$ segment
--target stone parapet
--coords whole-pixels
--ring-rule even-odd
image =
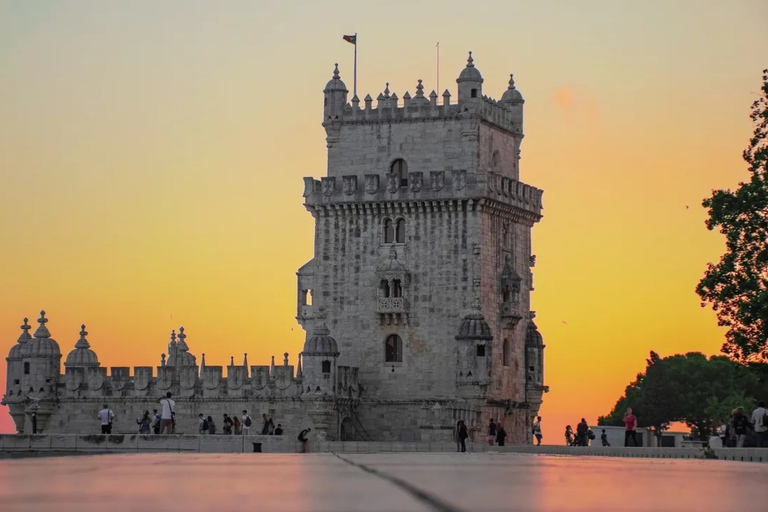
[[[40,435],[0,435],[0,458],[21,454],[60,455],[72,454],[186,452],[199,453],[253,453],[255,443],[263,453],[296,453],[301,451],[302,445],[293,436],[229,435],[146,435],[131,434],[121,435],[70,435],[62,434]],[[518,453],[546,455],[696,459],[708,458],[702,448],[597,447],[535,446],[528,445],[491,446],[486,443],[467,443],[467,451],[471,453]],[[444,441],[422,442],[390,442],[328,441],[311,438],[308,447],[309,452],[337,453],[457,452],[456,442]],[[768,463],[768,448],[716,448],[711,451],[719,460]]]

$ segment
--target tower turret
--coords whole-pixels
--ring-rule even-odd
[[[482,99],[482,85],[484,81],[480,72],[474,65],[474,61],[470,50],[466,66],[461,72],[457,79],[458,89],[458,99],[459,105],[467,106],[478,104]]]
[[[86,337],[88,333],[85,329],[85,324],[81,324],[80,339],[76,342],[75,347],[68,355],[65,361],[64,365],[66,368],[73,367],[99,367],[100,365],[96,353],[90,349],[90,345]]]
[[[325,124],[341,117],[347,104],[347,95],[348,91],[345,84],[340,78],[338,63],[335,66],[332,79],[326,84],[324,91],[324,124]]]
[[[512,121],[518,128],[521,133],[523,130],[523,105],[525,101],[519,90],[517,90],[515,86],[514,75],[510,73],[510,78],[508,88],[504,93],[500,101],[503,107],[512,112]]]
[[[24,318],[21,328],[22,332],[17,341],[17,343],[12,346],[6,359],[7,363],[7,374],[6,391],[2,403],[6,405],[16,402],[22,401],[22,387],[21,383],[23,374],[23,363],[22,352],[24,347],[32,338],[28,331],[32,328],[28,323],[28,319]]]
[[[303,360],[303,392],[326,395],[333,394],[336,380],[337,359],[339,355],[338,346],[336,340],[330,336],[330,332],[324,324],[320,324],[306,340],[301,356]]]

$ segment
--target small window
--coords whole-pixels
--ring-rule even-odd
[[[19,385],[20,383],[21,382],[17,379],[14,379],[13,383],[15,384],[13,385]]]
[[[472,98],[476,98],[477,96],[477,89],[471,89],[471,96]]]
[[[325,360],[323,361],[322,362],[322,373],[327,374],[331,373],[331,363],[329,360]]]
[[[384,222],[384,243],[393,243],[395,238],[395,234],[393,222],[391,219],[386,219]]]
[[[510,302],[511,296],[511,294],[509,285],[505,280],[502,284],[502,302]]]
[[[402,343],[401,338],[397,335],[391,335],[386,339],[385,346],[385,362],[402,362]]]
[[[405,219],[398,219],[396,225],[396,243],[405,243]]]
[[[401,282],[399,279],[395,279],[392,283],[392,297],[397,298],[403,297],[402,296],[402,289]]]
[[[476,356],[479,357],[485,357],[485,350],[486,348],[484,344],[480,344],[476,346]]]
[[[399,183],[399,187],[404,188],[408,186],[408,170],[406,162],[402,159],[396,159],[392,164],[391,169],[391,173],[396,175]]]
[[[25,362],[24,365],[24,374],[26,375],[30,374],[30,364],[29,362]]]
[[[382,279],[379,286],[380,291],[382,299],[383,298],[389,298],[390,296],[390,287],[388,282],[386,279]]]
[[[312,305],[313,297],[313,293],[312,289],[304,289],[306,290],[302,290],[302,304],[307,306],[311,306]]]

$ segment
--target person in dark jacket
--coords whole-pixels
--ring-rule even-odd
[[[583,417],[577,427],[577,434],[578,446],[588,446],[588,435],[589,427],[585,419]]]
[[[745,415],[743,407],[738,407],[733,416],[733,426],[736,438],[736,447],[742,448],[744,445],[750,424],[749,418]]]
[[[505,439],[507,435],[506,431],[501,423],[500,422],[497,426],[496,440],[498,446],[504,446],[505,444]]]
[[[493,421],[495,420],[491,418],[489,426],[488,441],[489,445],[493,445],[495,440],[497,436],[497,424]]]
[[[461,447],[461,452],[466,452],[466,440],[468,437],[468,431],[466,426],[463,420],[460,423],[458,435]]]

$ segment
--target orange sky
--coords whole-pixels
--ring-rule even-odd
[[[21,319],[46,308],[50,329],[65,355],[77,341],[80,322],[86,322],[92,347],[106,366],[157,365],[171,328],[184,324],[192,352],[222,366],[247,351],[252,365],[289,351],[293,363],[304,339],[295,319],[295,271],[312,255],[312,217],[302,208],[302,177],[326,172],[321,92],[337,60],[348,86],[352,84],[352,46],[340,39],[344,33],[359,33],[358,94],[376,96],[387,82],[400,97],[422,77],[427,91],[435,88],[435,42],[441,41],[441,89],[452,89],[471,49],[488,95],[499,98],[512,71],[526,100],[521,179],[544,190],[544,220],[534,228],[535,276],[534,308],[546,344],[545,373],[550,390],[543,408],[545,442],[559,442],[564,425],[607,413],[653,349],[663,355],[692,350],[716,353],[723,337],[711,310],[701,308],[694,288],[708,261],[719,258],[723,238],[705,230],[701,201],[712,188],[734,186],[747,175],[740,155],[751,132],[748,107],[758,93],[768,45],[768,4],[761,0],[716,1],[485,1],[480,8],[463,2],[317,2],[297,1],[203,1],[31,3],[0,4],[0,352],[5,354],[18,337]],[[0,432],[13,429],[5,408],[0,409]],[[5,366],[0,364],[0,387],[5,385]]]

